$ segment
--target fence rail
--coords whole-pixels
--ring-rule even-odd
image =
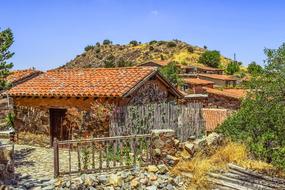
[[[54,176],[58,177],[59,175],[79,173],[90,173],[99,172],[105,170],[115,169],[130,168],[136,165],[146,165],[151,163],[152,153],[151,149],[148,147],[151,147],[151,134],[145,134],[143,135],[135,135],[125,136],[109,137],[89,139],[75,140],[60,141],[54,140]],[[69,170],[65,170],[66,167]]]

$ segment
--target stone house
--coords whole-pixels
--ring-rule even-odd
[[[183,78],[183,83],[182,90],[196,94],[203,94],[205,93],[205,89],[204,91],[203,87],[213,88],[214,84],[214,82],[206,80],[205,80],[198,78]]]
[[[245,89],[223,89],[223,90],[212,88],[204,88],[206,92],[208,95],[207,107],[212,108],[222,108],[234,110],[239,109],[241,104],[242,99],[246,96],[247,92]]]
[[[188,66],[180,65],[181,71],[181,73],[188,74],[218,74],[222,75],[223,73],[223,69],[209,67],[200,65],[199,67],[198,65]]]
[[[8,95],[13,98],[15,117],[16,115],[15,126],[18,131],[28,131],[34,133],[47,135],[52,143],[54,138],[64,140],[74,138],[73,133],[75,131],[70,130],[66,124],[66,115],[73,109],[77,110],[81,117],[83,122],[80,127],[82,134],[87,132],[89,136],[102,135],[108,135],[108,128],[97,128],[92,125],[92,105],[99,102],[105,105],[112,105],[116,106],[125,105],[135,105],[156,102],[176,101],[184,96],[164,78],[159,73],[154,67],[124,67],[122,68],[97,68],[75,69],[65,69],[51,70],[13,88],[8,91]]]

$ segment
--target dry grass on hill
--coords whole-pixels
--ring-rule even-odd
[[[234,163],[243,167],[264,173],[272,175],[285,176],[284,173],[276,169],[271,165],[264,162],[251,159],[249,154],[245,146],[245,145],[233,142],[229,142],[215,150],[211,150],[212,153],[209,155],[205,155],[205,153],[197,153],[194,158],[188,161],[181,161],[174,167],[172,171],[174,174],[189,173],[191,174],[191,180],[188,185],[189,190],[196,189],[208,189],[211,185],[207,180],[207,173],[211,172],[220,171],[227,171],[229,163]]]

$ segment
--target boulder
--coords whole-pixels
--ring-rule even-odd
[[[168,164],[174,166],[172,165],[176,165],[179,161],[179,158],[176,157],[171,155],[167,155],[166,158]]]
[[[130,185],[132,189],[137,188],[139,186],[139,182],[136,177],[135,179],[131,180]]]
[[[164,174],[168,172],[169,171],[167,166],[163,164],[161,164],[157,166],[159,171],[157,172],[160,174]]]
[[[210,134],[206,137],[206,141],[208,145],[209,146],[216,146],[220,144],[222,140],[222,136],[219,134],[214,132]]]
[[[204,138],[194,140],[193,142],[195,149],[195,150],[199,150],[204,149],[207,145],[207,143],[206,138],[202,137]]]
[[[193,143],[187,142],[184,144],[184,149],[191,155],[193,155],[195,152],[195,145]]]
[[[115,174],[111,174],[109,177],[109,184],[113,185],[115,187],[120,187],[122,184],[122,178],[119,176]]]
[[[147,168],[147,171],[150,172],[156,173],[159,169],[158,170],[157,166],[153,165],[149,165]]]

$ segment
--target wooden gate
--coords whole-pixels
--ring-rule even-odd
[[[109,137],[89,139],[77,140],[72,140],[60,141],[54,140],[54,176],[58,177],[59,175],[79,173],[91,173],[98,172],[106,170],[117,169],[130,168],[137,165],[143,166],[151,163],[152,154],[151,147],[151,134],[145,134],[143,135],[120,136],[114,137]]]

